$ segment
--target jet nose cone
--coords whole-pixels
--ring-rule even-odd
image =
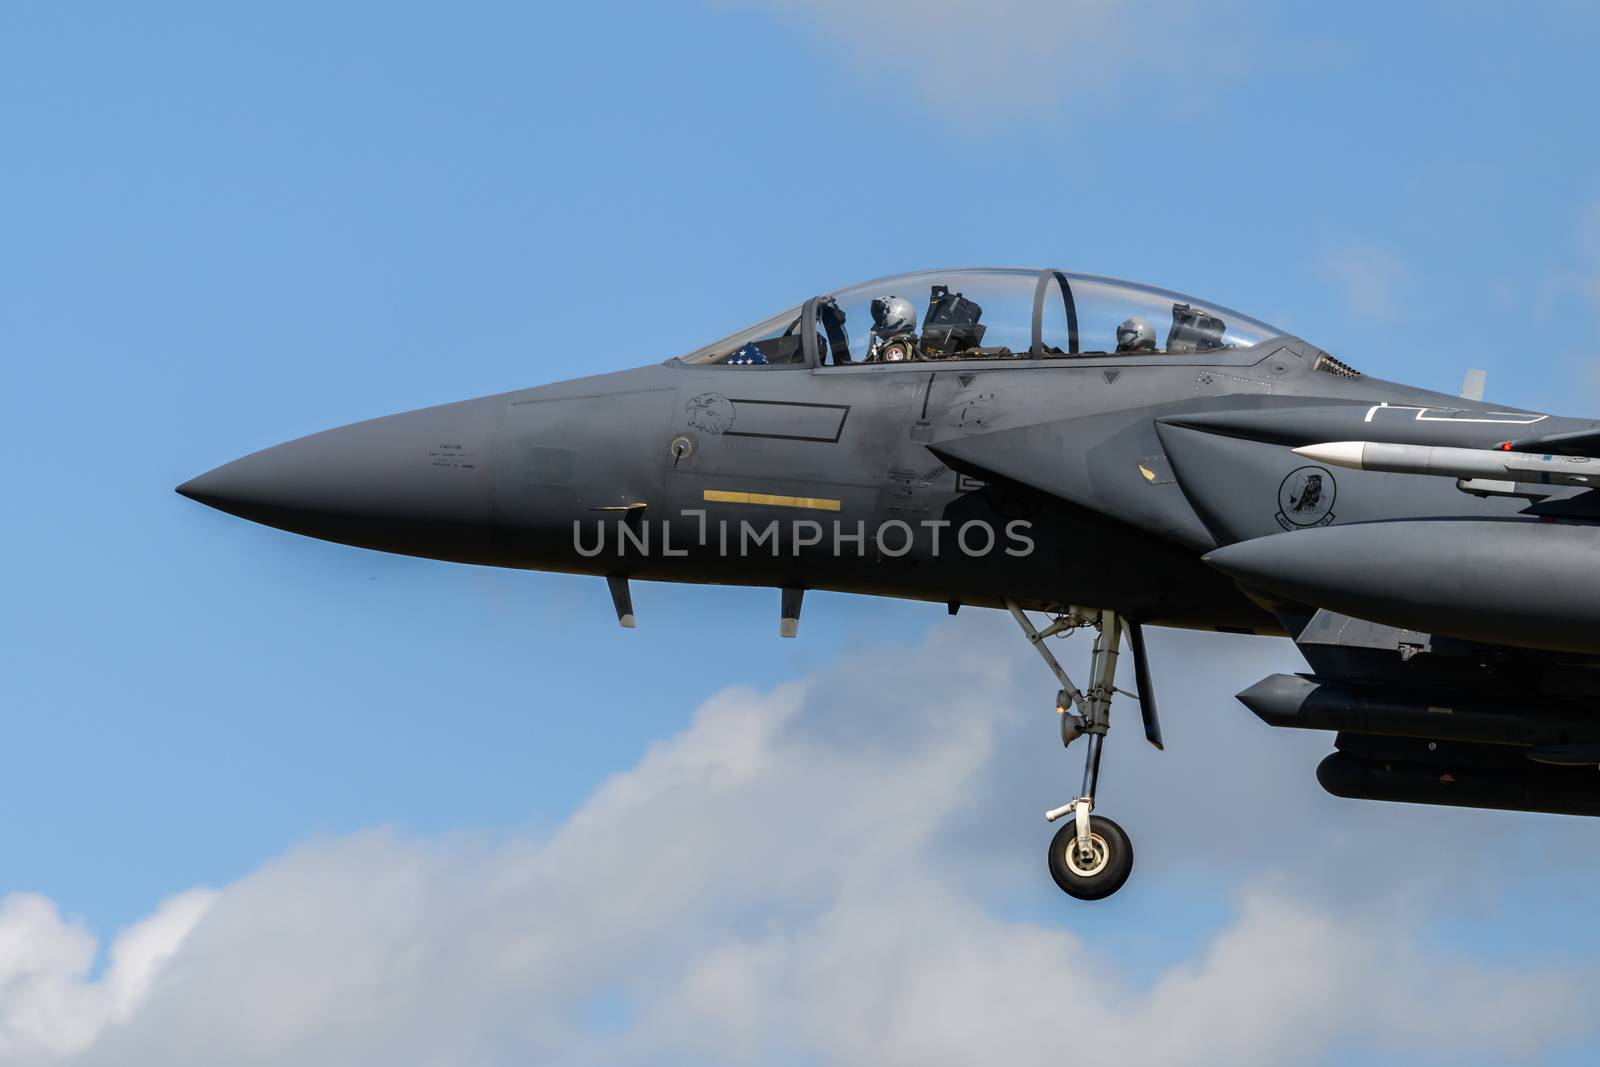
[[[181,484],[175,491],[188,498],[252,521],[327,540],[393,552],[472,562],[492,561],[491,463],[496,406],[490,399],[447,405],[358,423],[291,441],[238,459]]]
[[[176,487],[174,491],[188,499],[224,510],[220,502],[225,499],[223,490],[228,481],[225,471],[234,464],[228,464],[191,479]]]
[[[186,498],[203,503],[210,503],[202,486],[206,475],[201,475],[186,482],[176,487],[175,491]]]

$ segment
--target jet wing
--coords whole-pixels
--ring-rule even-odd
[[[1203,557],[1281,619],[1309,663],[1309,674],[1270,676],[1240,694],[1240,700],[1271,726],[1332,731],[1335,751],[1317,770],[1323,788],[1341,797],[1600,816],[1600,524],[1595,489],[1505,482],[1503,488],[1387,468],[1354,470],[1317,463],[1291,450],[1323,441],[1380,441],[1438,454],[1452,450],[1525,450],[1567,456],[1594,455],[1595,425],[1523,412],[1330,404],[1317,407],[1168,412],[1158,418],[1157,432],[1179,485],[1219,547]]]

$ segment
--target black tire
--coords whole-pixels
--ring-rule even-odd
[[[1090,834],[1096,850],[1095,862],[1086,866],[1077,859],[1077,837],[1076,820],[1069,814],[1051,841],[1048,864],[1053,879],[1062,891],[1078,899],[1097,900],[1110,896],[1123,886],[1131,873],[1133,862],[1133,850],[1127,834],[1116,822],[1098,815],[1090,815]]]

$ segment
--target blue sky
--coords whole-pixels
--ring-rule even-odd
[[[669,358],[820,291],[885,273],[970,262],[1048,265],[1135,278],[1202,296],[1286,327],[1370,373],[1454,392],[1468,366],[1488,369],[1491,398],[1581,416],[1600,407],[1600,146],[1590,134],[1596,11],[1582,3],[1309,5],[1089,3],[727,2],[699,5],[174,5],[9,5],[0,12],[0,398],[10,505],[0,512],[0,705],[9,727],[0,772],[0,895],[0,929],[32,931],[55,972],[0,959],[0,1055],[29,1063],[27,973],[100,998],[80,1033],[49,1046],[68,1060],[153,1048],[189,1016],[108,967],[111,940],[152,914],[151,936],[200,923],[172,966],[227,990],[276,989],[319,965],[312,945],[288,963],[232,952],[232,983],[205,969],[206,929],[265,939],[244,905],[291,878],[310,912],[340,931],[338,904],[412,861],[431,901],[454,865],[492,880],[550,860],[628,791],[660,790],[654,757],[713,743],[693,725],[731,701],[746,727],[794,684],[808,693],[784,721],[818,731],[802,751],[851,754],[857,736],[825,712],[845,706],[867,723],[896,697],[869,665],[882,656],[929,675],[957,648],[1018,707],[1045,703],[1052,686],[999,616],[814,594],[798,642],[777,641],[776,592],[639,586],[639,631],[619,632],[600,581],[459,567],[334,547],[247,524],[175,497],[174,484],[252,449],[359,418]],[[1371,808],[1326,799],[1311,778],[1322,740],[1270,734],[1230,698],[1270,669],[1294,669],[1293,649],[1160,634],[1173,744],[1158,760],[1127,733],[1108,752],[1108,774],[1142,850],[1133,884],[1104,908],[1068,908],[1043,876],[1047,783],[1072,777],[1039,730],[992,724],[984,763],[951,765],[951,783],[978,800],[906,837],[925,846],[905,867],[937,869],[957,906],[926,904],[1019,974],[1070,976],[1090,958],[1119,976],[1123,1026],[1173,998],[1228,1014],[1228,947],[1298,929],[1315,951],[1376,931],[1410,945],[1416,971],[1528,984],[1529,1019],[1556,1002],[1539,1056],[1577,1064],[1599,940],[1591,916],[1595,831],[1574,820]],[[763,1024],[705,1047],[661,1027],[668,1001],[597,947],[568,993],[594,1023],[544,1047],[491,1006],[533,978],[481,983],[483,1013],[448,1017],[502,1036],[439,1062],[502,1062],[538,1048],[570,1063],[636,1058],[642,1034],[665,1059],[796,1057],[843,1061],[902,1046],[868,1028],[857,1047]],[[817,975],[829,925],[877,930],[893,910],[839,911],[752,880],[727,887],[732,927],[669,910],[638,928],[734,929],[716,960],[659,937],[643,970],[670,984],[758,955],[773,988],[832,1018]],[[1230,1046],[1237,1062],[1289,1053],[1426,1060],[1436,1032],[1393,1026],[1369,1040],[1303,1026],[1313,1044]],[[287,1045],[309,1062],[355,1062],[380,1050],[378,1012],[369,1029],[308,1021]],[[1249,841],[1235,863],[1196,850],[1199,793],[1232,796]],[[862,897],[900,833],[890,818],[840,854],[835,875]],[[417,943],[491,905],[462,887],[455,907],[400,912],[401,940]],[[670,874],[739,883],[740,871],[666,850]],[[818,758],[789,783],[800,796],[827,795],[834,763]],[[1451,1022],[1480,989],[1468,982],[1418,1017]],[[615,821],[666,842],[680,831],[642,810]],[[844,968],[864,975],[911,950],[889,941]],[[1329,885],[1361,895],[1360,924],[1345,930]],[[792,951],[787,971],[753,931],[777,928]],[[348,978],[381,1006],[405,1000],[381,981]],[[1357,954],[1327,981],[1382,974]],[[1488,871],[1482,840],[1516,863]],[[773,834],[807,826],[775,811]]]

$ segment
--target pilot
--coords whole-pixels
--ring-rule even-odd
[[[1116,352],[1120,354],[1152,352],[1157,351],[1155,329],[1148,320],[1138,316],[1127,318],[1118,326],[1116,332],[1117,343]]]
[[[909,360],[914,356],[916,337],[915,333],[916,311],[910,301],[893,295],[872,299],[870,307],[873,324],[867,361],[895,362]]]

